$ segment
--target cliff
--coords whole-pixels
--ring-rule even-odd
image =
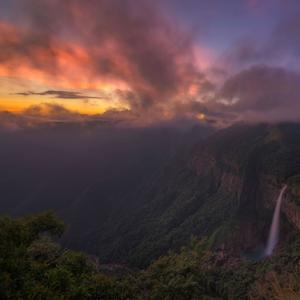
[[[227,252],[237,255],[257,249],[265,246],[276,198],[281,187],[285,183],[291,178],[300,174],[300,131],[298,125],[288,124],[273,126],[263,125],[241,125],[219,131],[201,142],[185,157],[178,155],[162,169],[160,173],[145,184],[139,187],[138,193],[130,195],[138,200],[135,209],[131,211],[126,211],[126,215],[116,214],[112,216],[112,221],[106,224],[101,234],[95,232],[93,238],[99,242],[92,250],[108,261],[122,261],[127,260],[134,265],[142,266],[171,249],[178,249],[187,243],[192,235],[199,237],[206,236],[210,238],[211,247],[217,248],[225,246]],[[283,211],[289,223],[299,228],[299,206],[289,195],[283,206]]]

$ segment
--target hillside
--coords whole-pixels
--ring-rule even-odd
[[[26,300],[36,299],[51,300],[55,299],[108,300],[151,300],[230,299],[284,300],[299,299],[300,291],[299,278],[300,274],[299,265],[299,249],[300,239],[299,232],[290,233],[287,245],[278,249],[277,253],[270,258],[255,262],[238,259],[219,251],[210,250],[209,239],[192,239],[188,245],[177,252],[171,252],[155,261],[146,269],[142,271],[135,271],[116,265],[108,265],[102,264],[95,258],[63,247],[57,243],[57,237],[61,235],[64,228],[63,223],[47,212],[39,215],[30,216],[20,219],[0,218],[0,235],[1,239],[0,256],[0,299],[21,299]]]
[[[59,148],[50,142],[63,136],[55,134],[49,139],[52,129],[47,132],[47,141],[36,143],[36,133],[40,137],[41,132],[22,133],[26,139],[21,141],[19,132],[16,139],[11,138],[1,151],[7,159],[1,161],[4,167],[13,166],[22,173],[9,172],[2,177],[1,186],[3,198],[2,213],[26,216],[20,219],[0,218],[1,245],[0,250],[0,298],[7,299],[126,299],[172,300],[209,299],[252,299],[269,300],[298,299],[300,294],[299,278],[300,210],[299,196],[300,168],[300,126],[293,124],[267,125],[239,125],[214,132],[204,131],[200,128],[184,132],[164,131],[165,137],[158,131],[129,131],[121,140],[119,134],[111,137],[104,143],[96,144],[97,139],[85,136],[75,137],[72,144],[65,143]],[[288,188],[282,207],[280,241],[271,257],[265,257],[261,255],[266,243],[276,199],[283,184],[287,184]],[[21,158],[8,150],[17,142],[24,147],[33,149],[31,155]],[[79,145],[83,138],[90,139],[88,150],[80,147],[64,160],[59,159],[61,153]],[[49,213],[32,216],[27,216],[30,211],[42,211],[50,207],[65,219],[66,226]],[[119,153],[123,155],[118,168],[110,169]],[[46,183],[42,189],[34,190],[38,181]],[[89,189],[88,181],[96,175],[97,179]],[[150,137],[162,143],[144,143]],[[102,156],[91,149],[106,149]],[[148,156],[139,156],[140,146]],[[85,152],[84,161],[75,160]],[[47,156],[58,160],[47,161]],[[65,177],[71,184],[65,186]],[[27,176],[26,169],[30,170],[31,176]],[[38,151],[45,148],[43,155]]]
[[[172,249],[178,249],[187,243],[192,235],[199,237],[211,236],[211,243],[216,247],[225,247],[232,255],[248,254],[259,250],[265,245],[276,198],[283,183],[289,183],[288,198],[283,207],[287,221],[282,229],[288,232],[293,228],[299,227],[299,208],[297,204],[298,187],[300,168],[300,126],[292,124],[251,126],[240,125],[217,132],[201,142],[187,155],[178,155],[156,176],[150,179],[129,196],[135,199],[125,198],[122,205],[111,214],[107,222],[93,231],[88,232],[69,240],[70,246],[97,254],[106,262],[116,261],[140,267],[148,265],[152,260]],[[134,207],[129,205],[127,203],[134,203]]]
[[[288,183],[288,196],[283,205],[282,242],[293,228],[300,228],[299,220],[300,126],[295,124],[267,125],[238,125],[214,132],[208,128],[194,128],[190,130],[158,129],[79,128],[75,128],[57,127],[1,134],[2,145],[1,176],[0,186],[2,198],[1,213],[16,216],[52,209],[63,219],[67,226],[62,242],[65,246],[99,256],[102,263],[120,263],[140,268],[147,266],[154,260],[172,250],[177,250],[188,243],[193,235],[198,238],[209,237],[211,246],[216,249],[223,248],[233,256],[251,256],[265,246],[276,198],[283,183]],[[20,157],[18,149],[23,149],[27,154]]]

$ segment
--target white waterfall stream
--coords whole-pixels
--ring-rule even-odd
[[[280,193],[277,199],[276,206],[274,212],[271,226],[268,238],[267,245],[265,251],[265,256],[271,256],[275,247],[278,242],[279,238],[279,234],[280,214],[281,206],[282,202],[284,193],[287,188],[287,185],[284,185],[280,192]]]

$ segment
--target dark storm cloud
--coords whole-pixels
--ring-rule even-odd
[[[102,99],[102,97],[89,96],[81,93],[79,92],[70,91],[58,90],[46,90],[48,91],[40,92],[35,92],[31,91],[16,93],[16,95],[29,96],[35,95],[42,96],[49,96],[60,99]]]

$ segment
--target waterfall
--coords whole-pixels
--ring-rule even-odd
[[[274,212],[271,226],[269,234],[268,239],[267,245],[265,251],[265,256],[269,256],[272,255],[274,249],[279,239],[279,230],[280,216],[281,202],[282,204],[283,195],[286,189],[287,189],[287,185],[284,185],[280,192],[280,193],[277,199],[276,206]]]

